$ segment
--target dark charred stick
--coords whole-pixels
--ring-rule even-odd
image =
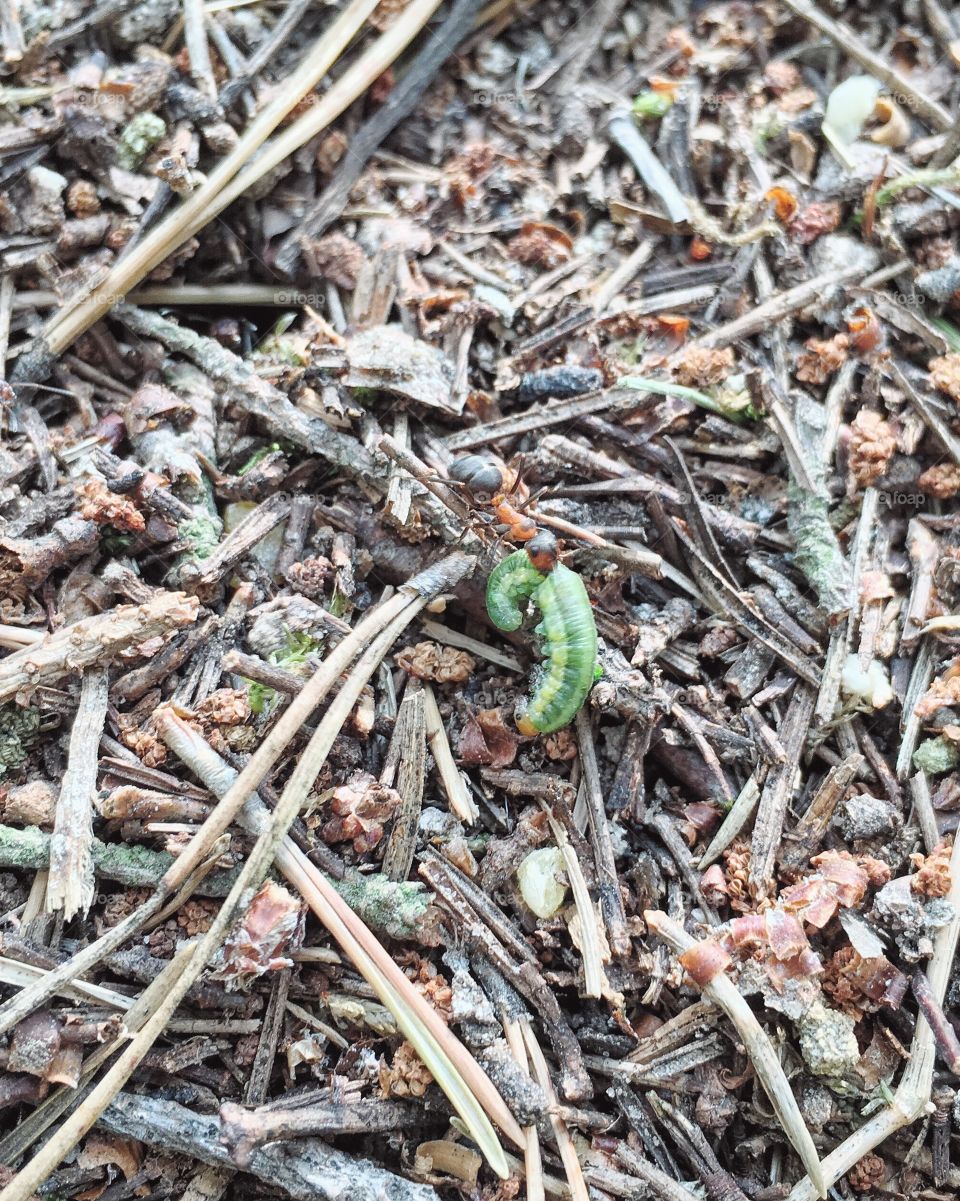
[[[244,1094],[245,1105],[261,1105],[268,1099],[270,1079],[278,1047],[278,1041],[282,1032],[287,998],[289,994],[291,979],[291,970],[287,967],[275,974],[260,1034],[260,1039]]]
[[[644,761],[649,749],[653,730],[652,723],[636,720],[628,726],[622,754],[606,805],[613,814],[624,813],[635,822],[642,823],[646,816],[646,798],[644,778]]]
[[[960,1040],[932,990],[929,979],[924,971],[917,970],[911,979],[911,987],[920,1009],[930,1028],[937,1050],[948,1069],[955,1075],[960,1075]]]
[[[228,109],[245,89],[252,83],[256,81],[262,70],[289,39],[297,29],[310,7],[310,0],[291,0],[274,26],[245,62],[242,74],[227,82],[220,91],[218,99],[222,109]]]
[[[652,1119],[647,1103],[620,1077],[614,1077],[611,1082],[609,1091],[617,1107],[630,1127],[642,1141],[648,1154],[652,1157],[657,1167],[675,1179],[679,1178],[680,1170],[672,1155],[669,1145],[663,1140]]]
[[[306,543],[316,505],[315,498],[308,495],[293,495],[291,502],[291,508],[284,534],[283,543],[274,568],[275,577],[282,580],[288,568],[300,560]]]
[[[122,676],[112,685],[111,692],[114,700],[130,703],[138,700],[179,668],[210,635],[215,625],[214,619],[210,618],[192,629],[174,638],[156,655],[142,667],[134,669]]]
[[[706,900],[701,891],[699,874],[694,868],[688,847],[682,838],[668,815],[664,813],[657,813],[648,823],[657,833],[671,854],[687,886],[696,898],[707,921],[712,925],[719,925],[719,917],[716,911]]]
[[[411,114],[440,67],[472,29],[474,13],[480,8],[480,0],[456,0],[441,27],[435,32],[425,32],[421,43],[422,49],[409,65],[399,84],[393,88],[375,114],[351,136],[350,149],[319,199],[300,220],[295,233],[288,236],[277,250],[275,261],[278,269],[293,275],[306,238],[319,235],[339,216],[346,204],[351,190],[371,157],[394,128]]]
[[[798,685],[793,694],[779,734],[788,759],[770,770],[759,800],[751,845],[751,857],[749,881],[753,896],[766,896],[773,876],[774,859],[782,838],[784,821],[795,775],[806,743],[816,697],[812,689]]]
[[[931,1116],[931,1140],[932,1172],[934,1184],[937,1188],[942,1188],[948,1181],[951,1169],[951,1121],[955,1092],[952,1088],[944,1086],[934,1088],[931,1099],[935,1110]]]

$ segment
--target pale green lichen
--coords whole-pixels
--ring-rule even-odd
[[[201,560],[210,557],[218,547],[222,530],[222,525],[218,517],[201,515],[181,521],[178,527],[178,535],[185,544],[184,557]]]
[[[117,161],[119,166],[130,171],[136,171],[142,164],[147,154],[166,134],[166,124],[161,118],[150,112],[140,112],[130,120],[121,133],[117,151]]]
[[[941,736],[924,741],[914,753],[913,760],[914,766],[928,774],[933,775],[941,774],[953,770],[960,762],[960,751],[954,743]]]
[[[40,735],[40,714],[38,709],[7,704],[0,706],[0,776],[23,765],[27,761],[30,751],[38,744]]]
[[[798,1030],[801,1053],[805,1063],[813,1075],[821,1077],[842,1077],[856,1065],[860,1058],[860,1051],[854,1029],[856,1024],[854,1019],[839,1011],[828,1008],[816,1000],[798,1021]]]
[[[321,644],[304,632],[292,631],[288,635],[283,650],[271,652],[268,656],[268,660],[272,665],[303,675],[311,655],[323,649]],[[254,681],[247,681],[250,707],[255,714],[261,714],[271,709],[276,697],[276,691],[272,688]]]
[[[820,606],[832,617],[840,617],[849,611],[852,601],[852,573],[841,549],[830,520],[827,500],[809,492],[794,483],[788,488],[788,527],[795,541],[795,562],[816,592]]]

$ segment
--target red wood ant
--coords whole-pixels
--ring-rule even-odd
[[[508,489],[504,469],[493,458],[479,454],[468,454],[453,461],[448,470],[450,480],[463,488],[477,507],[489,505],[496,522],[494,528],[497,533],[525,546],[532,565],[545,574],[553,570],[558,560],[557,539],[548,531],[540,530],[535,520],[512,503],[511,497],[516,490],[519,481],[515,482],[512,489]]]

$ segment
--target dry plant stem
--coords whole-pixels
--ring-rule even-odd
[[[545,1201],[542,1157],[539,1136],[536,1126],[530,1126],[523,1129],[525,1140],[524,1155],[525,1180],[527,1201]],[[521,1024],[522,1018],[519,1014],[507,1014],[501,1005],[501,1017],[505,1038],[514,1059],[522,1075],[529,1079],[529,1061]]]
[[[616,866],[611,834],[605,807],[589,714],[585,708],[581,708],[576,718],[576,729],[587,811],[591,834],[601,908],[609,937],[611,949],[616,956],[627,955],[631,949]]]
[[[913,805],[913,812],[921,831],[926,852],[930,855],[940,840],[939,830],[926,775],[922,770],[908,780],[908,789]]]
[[[523,1145],[520,1129],[489,1079],[421,994],[415,990],[382,945],[330,885],[323,875],[288,838],[277,838],[276,865],[298,890],[396,1019],[400,1029],[412,1043],[469,1128],[496,1171],[507,1171],[502,1150],[477,1101],[517,1145]],[[401,612],[369,647],[350,675],[349,681],[331,704],[290,779],[271,820],[274,833],[285,821],[284,834],[301,807],[336,737],[365,685],[400,632],[411,622],[430,597],[421,595]],[[447,563],[460,564],[461,574],[467,560],[455,555]],[[298,800],[287,822],[286,812]]]
[[[182,983],[197,960],[199,948],[198,944],[187,944],[176,955],[162,974],[162,991],[157,988],[156,1007],[139,1032],[115,1061],[99,1083],[42,1148],[9,1183],[0,1193],[0,1201],[26,1201],[90,1128],[137,1067],[163,1030],[183,996]]]
[[[431,619],[423,619],[420,624],[424,634],[435,641],[465,650],[482,659],[511,671],[521,672],[525,669],[519,660],[486,643],[455,630]]]
[[[459,540],[469,551],[479,546],[479,539],[471,532],[464,538],[464,526],[470,531],[471,512],[468,504],[452,489],[442,482],[438,481],[419,458],[388,435],[384,435],[378,443],[377,449],[409,474],[458,519],[456,523],[450,523],[445,513],[431,502],[429,497],[417,496],[418,504],[428,513],[439,532],[449,541]],[[425,505],[424,501],[430,501],[429,505]]]
[[[702,988],[703,994],[722,1008],[737,1030],[756,1074],[768,1096],[785,1134],[798,1153],[818,1196],[826,1197],[826,1183],[814,1143],[806,1126],[774,1048],[752,1011],[732,980],[721,972]],[[685,932],[679,924],[662,911],[646,911],[644,917],[650,931],[660,937],[677,953],[682,953],[698,945],[696,940]]]
[[[381,782],[395,787],[402,799],[383,857],[382,870],[389,879],[399,881],[407,879],[415,855],[418,827],[422,808],[426,758],[426,745],[423,689],[410,680],[407,685],[394,728],[389,755],[396,762],[389,775],[394,778],[386,779],[381,773]]]
[[[554,817],[547,806],[543,804],[555,841],[562,854],[567,875],[569,879],[580,924],[582,946],[581,950],[584,974],[584,994],[589,997],[601,998],[606,982],[595,907],[591,900],[581,864],[563,826]]]
[[[589,1201],[589,1195],[575,1147],[565,1124],[555,1113],[559,1102],[543,1052],[538,1043],[529,1020],[526,1016],[518,1019],[533,1072],[534,1078],[544,1092],[548,1102],[551,1126],[570,1189],[571,1201]]]
[[[95,792],[100,743],[108,708],[108,671],[101,667],[93,667],[83,674],[78,708],[71,731],[67,765],[62,781],[50,847],[50,863],[46,902],[47,912],[63,911],[64,921],[68,921],[79,911],[87,912],[94,895],[94,871],[91,847],[93,832],[91,803]]]
[[[123,651],[136,644],[194,622],[200,612],[197,600],[182,593],[162,593],[143,604],[136,606],[121,606],[92,618],[86,618],[66,626],[36,643],[0,661],[0,703],[12,699],[19,690],[52,683],[71,673],[110,663]]]
[[[852,266],[838,271],[832,271],[803,282],[770,298],[743,315],[692,342],[691,346],[724,347],[738,340],[774,326],[786,316],[798,311],[814,301],[825,291],[862,279],[867,273],[863,266]]]
[[[49,351],[58,356],[162,261],[225,207],[222,197],[227,184],[249,163],[252,157],[289,112],[320,82],[362,26],[376,5],[376,0],[353,0],[336,20],[304,54],[301,64],[278,88],[274,100],[261,111],[233,149],[194,192],[189,195],[171,215],[141,241],[132,253],[117,264],[88,296],[66,312],[55,315],[47,327],[44,336]]]
[[[399,1029],[413,1045],[470,1130],[494,1170],[505,1179],[508,1167],[496,1136],[483,1119],[484,1110],[516,1146],[524,1146],[523,1133],[488,1077],[425,999],[411,984],[385,949],[333,889],[317,868],[291,843],[278,853],[278,866],[301,894],[384,1004],[395,1016]]]
[[[852,58],[871,74],[885,84],[891,93],[898,94],[905,98],[909,108],[938,131],[946,131],[953,123],[949,112],[917,89],[909,78],[890,65],[889,61],[869,48],[846,23],[834,20],[808,0],[784,0],[786,6],[817,29],[837,45],[843,54]]]
[[[3,1163],[11,1163],[22,1155],[51,1124],[73,1109],[89,1094],[94,1074],[117,1051],[119,1043],[115,1040],[93,1050],[84,1058],[79,1088],[64,1086],[49,1096],[26,1117],[0,1144],[0,1155]],[[162,1000],[170,984],[169,974],[165,970],[157,976],[127,1009],[123,1018],[124,1031],[131,1036],[137,1033]]]
[[[386,1201],[436,1201],[437,1194],[429,1185],[404,1179],[370,1161],[336,1149],[321,1139],[307,1139],[253,1150],[246,1172],[265,1184],[272,1195],[290,1197],[298,1201]],[[198,1160],[225,1169],[233,1168],[229,1150],[220,1142],[221,1124],[215,1115],[197,1113],[171,1101],[124,1091],[103,1115],[100,1125],[116,1135],[148,1144],[162,1153],[184,1160]],[[250,1190],[247,1181],[233,1192]]]
[[[779,857],[782,865],[792,870],[801,870],[807,867],[811,857],[823,844],[823,839],[837,805],[857,776],[864,762],[864,757],[858,752],[853,752],[840,763],[831,768],[793,830],[785,833]]]
[[[923,971],[919,970],[914,973],[911,982],[912,990],[922,1013],[932,1033],[935,1044],[945,1064],[954,1075],[960,1074],[960,1041],[937,999],[933,994],[929,979]]]
[[[749,778],[734,802],[697,865],[701,871],[717,860],[722,853],[737,836],[748,820],[759,799],[760,791],[756,773]]]
[[[416,58],[408,64],[402,78],[372,117],[352,134],[349,154],[344,156],[323,192],[300,219],[296,229],[282,241],[277,249],[275,260],[277,267],[288,274],[294,271],[305,238],[320,236],[343,211],[352,188],[362,173],[369,159],[392,130],[413,112],[418,102],[444,62],[469,32],[475,10],[479,8],[479,0],[458,0],[451,7],[442,26],[435,33],[423,40]]]
[[[183,0],[184,38],[190,65],[190,73],[198,89],[210,98],[216,97],[216,85],[214,79],[204,20],[204,0]]]
[[[906,1068],[891,1105],[872,1117],[827,1156],[821,1165],[827,1181],[832,1185],[862,1158],[897,1131],[912,1124],[929,1110],[936,1051],[933,1032],[922,1015],[918,1020]],[[960,929],[960,838],[954,845],[950,866],[951,887],[946,899],[954,907],[954,918],[937,933],[927,972],[932,997],[942,1006],[953,965]],[[786,1201],[812,1201],[817,1195],[810,1179],[803,1179],[793,1189]]]
[[[427,684],[424,688],[424,716],[427,738],[451,811],[467,825],[471,826],[478,820],[479,812],[454,758],[432,688]]]
[[[281,716],[215,809],[196,833],[189,846],[170,868],[152,896],[137,910],[63,965],[20,993],[0,1007],[0,1034],[4,1033],[49,998],[64,983],[89,970],[140,929],[161,909],[208,857],[215,843],[224,834],[261,781],[368,640],[410,603],[410,595],[401,592],[369,612],[350,635],[334,648],[299,694]]]
[[[816,694],[813,689],[797,683],[779,734],[787,754],[786,761],[773,767],[769,773],[759,801],[752,840],[749,884],[753,897],[765,897],[772,879],[775,856],[782,839],[787,807],[813,715]]]
[[[241,560],[263,537],[288,517],[290,510],[290,499],[280,493],[266,499],[252,511],[226,536],[213,553],[203,560],[184,564],[180,569],[181,584],[195,591],[214,583]]]

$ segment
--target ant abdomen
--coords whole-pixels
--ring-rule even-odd
[[[505,482],[502,469],[492,458],[479,454],[468,454],[454,460],[449,466],[448,473],[451,479],[463,485],[477,499],[488,499],[503,490]]]

